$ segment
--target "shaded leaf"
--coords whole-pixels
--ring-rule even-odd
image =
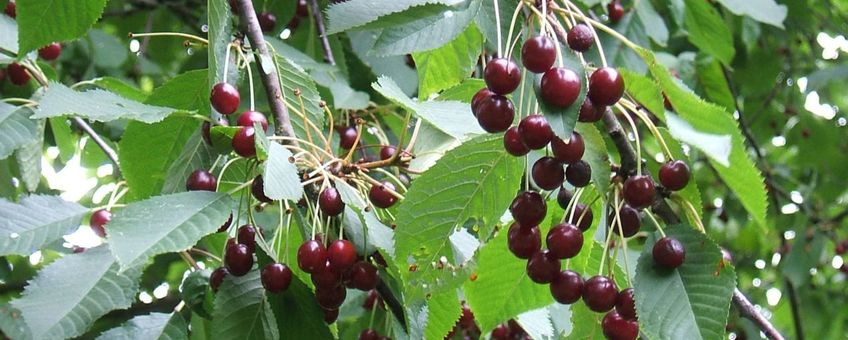
[[[187,330],[188,326],[183,318],[177,313],[165,314],[167,313],[152,313],[147,315],[140,315],[133,318],[122,325],[101,334],[98,338],[104,340],[110,339],[165,340],[171,340],[188,339]]]
[[[263,176],[264,184],[264,193],[270,198],[276,200],[286,200],[297,201],[302,197],[304,191],[300,181],[297,167],[291,162],[293,155],[290,151],[279,144],[273,142],[269,144],[269,153]]]
[[[0,159],[6,158],[19,148],[25,145],[35,142],[39,135],[38,129],[38,125],[35,121],[28,118],[30,114],[29,110],[4,103],[0,103]]]
[[[82,217],[88,213],[88,209],[76,203],[66,201],[56,196],[31,195],[22,199],[19,204],[0,199],[0,255],[18,254],[24,256],[28,256],[46,245],[55,241],[79,227]]]
[[[216,339],[236,339],[240,340],[253,339],[279,339],[278,327],[264,288],[261,284],[259,270],[253,270],[243,276],[239,277],[231,275],[227,276],[216,294],[213,316],[212,331]]]
[[[167,194],[184,191],[186,181],[190,174],[196,170],[205,170],[211,167],[217,155],[212,148],[203,140],[201,130],[197,129],[185,143],[182,151],[179,155],[171,164],[166,173],[167,174],[161,190],[161,194]]]
[[[752,18],[760,22],[768,24],[776,27],[783,28],[783,21],[786,19],[788,12],[787,6],[778,3],[773,0],[720,0],[718,1],[733,13],[737,15],[744,15]]]
[[[730,64],[734,56],[735,52],[733,44],[733,37],[727,25],[716,10],[709,2],[698,0],[686,0],[685,15],[685,24],[688,31],[688,37],[689,41],[701,50],[714,56],[725,64]]]
[[[44,118],[71,115],[76,115],[93,120],[106,122],[119,119],[137,120],[148,123],[152,123],[160,121],[176,110],[171,108],[144,104],[124,98],[114,93],[99,89],[95,89],[82,92],[75,91],[60,83],[51,82],[41,98],[40,104],[33,117],[38,118]]]
[[[401,25],[383,29],[374,46],[372,53],[379,56],[408,54],[414,52],[428,51],[442,46],[453,40],[462,33],[475,17],[479,9],[481,1],[472,0],[466,9],[447,8],[443,13],[438,13],[428,16],[419,16],[407,21]]]
[[[327,34],[332,34],[363,26],[364,25],[375,21],[381,17],[396,13],[402,12],[416,6],[424,6],[430,4],[444,4],[448,1],[416,0],[405,0],[385,2],[377,2],[366,0],[352,0],[330,5],[326,10],[329,23],[327,30]]]
[[[16,20],[20,28],[18,39],[21,51],[25,53],[55,42],[70,41],[83,36],[88,30],[100,17],[106,4],[106,0],[66,1],[37,0],[39,1],[21,1],[16,8],[17,16]],[[49,20],[44,20],[47,13],[57,16]]]

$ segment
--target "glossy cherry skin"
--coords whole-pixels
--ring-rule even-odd
[[[553,41],[548,36],[534,36],[526,41],[523,46],[521,55],[523,64],[528,70],[534,73],[543,73],[552,67],[556,59],[556,47]]]
[[[343,127],[339,127],[337,130],[339,134],[340,138],[339,146],[347,150],[351,149],[356,141],[357,135],[358,137],[358,132],[355,126],[347,126]]]
[[[563,270],[556,275],[550,285],[550,292],[556,301],[562,304],[572,304],[581,299],[583,287],[583,278],[576,272],[569,270]]]
[[[6,6],[4,10],[6,14],[12,18],[16,18],[16,5],[15,1],[9,1]]]
[[[335,286],[341,285],[342,281],[342,277],[341,272],[334,270],[331,265],[329,261],[325,261],[325,263],[319,267],[316,271],[311,274],[311,279],[314,285],[317,287],[331,288]]]
[[[509,59],[503,58],[494,58],[488,63],[486,65],[484,72],[484,79],[489,89],[496,94],[505,95],[513,92],[519,86],[521,79],[521,74],[519,69],[515,62]]]
[[[106,237],[105,225],[111,220],[112,215],[110,211],[103,209],[95,211],[90,218],[89,224],[91,228],[94,233],[101,237]]]
[[[548,145],[555,136],[555,135],[549,124],[543,115],[537,114],[529,115],[521,120],[518,126],[518,131],[523,142],[528,148],[536,150],[541,149]]]
[[[396,152],[397,152],[397,148],[395,146],[389,145],[385,145],[381,147],[380,152],[380,159],[382,160],[386,160],[391,159]]]
[[[685,259],[685,249],[683,244],[677,239],[670,237],[662,237],[653,245],[652,252],[654,262],[661,267],[668,269],[674,269],[682,265]]]
[[[518,128],[513,126],[506,130],[503,141],[505,150],[510,154],[517,157],[523,156],[530,152],[530,148],[526,146],[521,138]]]
[[[607,5],[609,18],[612,23],[617,23],[621,20],[624,15],[624,8],[618,0],[614,0]]]
[[[497,95],[487,88],[482,88],[472,97],[471,104],[472,113],[476,118],[479,108],[480,104],[486,99],[492,96]]]
[[[324,265],[328,259],[328,254],[326,248],[318,240],[308,240],[299,247],[297,254],[297,261],[300,269],[308,273],[314,273]]]
[[[326,187],[319,195],[319,199],[318,203],[321,210],[325,215],[330,216],[337,216],[343,212],[345,207],[340,194],[336,188],[332,187]]]
[[[60,56],[62,49],[61,45],[58,43],[52,43],[39,49],[38,52],[39,56],[43,59],[49,61],[55,60]]]
[[[340,307],[344,301],[346,296],[346,289],[341,285],[337,285],[332,287],[328,287],[320,286],[316,287],[315,292],[316,299],[319,305],[320,306],[325,309],[336,309]]]
[[[329,262],[334,270],[341,273],[346,272],[357,260],[357,255],[355,246],[349,241],[341,239],[343,240],[336,240],[331,243],[328,248]]]
[[[557,67],[550,69],[544,73],[540,85],[540,93],[543,100],[549,105],[560,108],[570,107],[575,102],[580,92],[581,86],[581,82],[579,76],[572,70],[567,68]]]
[[[242,113],[238,118],[237,123],[239,126],[250,127],[254,127],[254,123],[260,123],[262,127],[263,131],[268,129],[268,121],[266,116],[260,112],[256,111],[251,111],[249,110]]]
[[[379,280],[379,276],[376,268],[371,263],[364,261],[360,261],[353,264],[347,274],[347,281],[349,287],[365,291],[369,291],[375,289]]]
[[[209,284],[213,291],[213,292],[217,292],[224,279],[229,275],[229,271],[224,267],[219,267],[212,272],[209,279]]]
[[[615,311],[611,311],[605,315],[602,321],[602,329],[604,334],[607,339],[622,340],[636,340],[638,336],[638,322],[627,320],[622,317]]]
[[[556,136],[552,141],[551,146],[552,151],[555,157],[562,162],[568,164],[572,164],[580,161],[585,153],[585,145],[582,137],[578,132],[573,132],[569,140],[565,141]]]
[[[240,156],[246,158],[251,158],[256,155],[255,134],[255,129],[252,127],[241,127],[236,133],[233,137],[232,146],[235,152]]]
[[[510,329],[509,329],[507,325],[501,324],[499,324],[492,330],[491,335],[491,339],[496,340],[507,340],[511,339]]]
[[[381,309],[385,309],[385,305],[383,300],[375,290],[370,290],[362,306],[365,309],[370,311],[379,304]]]
[[[639,213],[639,211],[626,204],[618,211],[618,217],[620,218],[621,228],[624,237],[631,237],[638,233],[641,227],[641,223]],[[614,223],[612,231],[614,234],[619,235],[618,223]],[[609,223],[613,222],[616,216],[615,212],[612,212],[608,218]]]
[[[11,82],[15,85],[21,86],[26,84],[30,79],[31,77],[28,71],[24,67],[17,63],[10,63],[7,68],[7,73]]]
[[[597,106],[587,97],[584,101],[579,111],[578,120],[579,122],[592,123],[600,121],[607,107],[601,106]]]
[[[505,97],[500,95],[495,95],[483,100],[482,100],[478,107],[477,114],[477,120],[480,126],[486,131],[490,133],[494,133],[506,131],[512,124],[515,115],[515,111],[512,101]]]
[[[330,324],[331,324],[337,320],[339,313],[339,309],[330,309],[330,310],[321,308],[323,309],[324,315],[324,319],[325,323]]]
[[[547,212],[546,202],[538,192],[530,191],[525,191],[517,195],[512,202],[509,209],[515,221],[516,221],[523,226],[537,226],[543,221]]]
[[[589,87],[588,96],[594,105],[609,106],[615,104],[623,95],[625,87],[623,78],[616,69],[609,67],[603,67],[594,71],[590,77],[589,82]]]
[[[237,243],[232,243],[227,245],[224,262],[227,269],[232,275],[238,276],[242,276],[248,273],[254,264],[253,252],[252,254],[246,245]]]
[[[591,208],[581,203],[577,203],[574,208],[574,216],[572,220],[569,212],[569,222],[578,226],[579,229],[584,232],[588,230],[591,226],[593,219],[593,213]]]
[[[277,21],[276,16],[269,12],[263,12],[258,15],[258,20],[262,31],[267,33],[273,31],[276,25]]]
[[[369,200],[376,206],[380,208],[389,208],[397,202],[397,198],[388,191],[391,190],[396,190],[395,186],[391,182],[387,181],[383,181],[380,185],[373,185],[369,191]]]
[[[546,283],[550,283],[559,272],[560,270],[560,260],[547,250],[541,250],[532,255],[528,260],[526,268],[528,275],[534,282],[542,284]]]
[[[292,272],[290,268],[284,264],[278,263],[269,263],[261,270],[261,281],[266,290],[272,293],[279,293],[288,289],[292,279]]]
[[[615,309],[622,318],[635,321],[637,316],[636,314],[635,299],[633,288],[628,288],[621,291],[617,297]]]
[[[240,95],[238,91],[234,86],[227,83],[219,83],[213,86],[210,96],[210,100],[214,109],[220,113],[226,115],[232,114],[238,109],[240,102]]]
[[[687,185],[690,178],[690,172],[686,163],[680,160],[676,160],[664,164],[659,171],[659,179],[661,184],[667,189],[673,191],[677,191],[682,189]]]
[[[641,209],[649,206],[653,203],[656,192],[653,180],[649,176],[643,175],[630,176],[624,183],[623,188],[623,195],[626,202],[631,206],[638,209]]]
[[[368,329],[363,330],[360,334],[358,338],[360,340],[379,340],[380,338],[379,334],[373,329],[368,328]]]
[[[253,181],[251,188],[251,192],[254,198],[261,202],[268,203],[273,202],[272,198],[267,197],[264,191],[264,180],[262,175],[258,175]]]
[[[255,227],[249,224],[246,224],[239,227],[237,231],[237,243],[245,245],[251,253],[255,252],[256,242],[256,235],[257,231]]]
[[[508,248],[517,258],[524,259],[529,259],[534,254],[540,250],[541,244],[541,238],[539,229],[537,226],[527,227],[521,226],[516,223],[512,223],[508,232]]]
[[[594,35],[592,31],[589,27],[584,24],[577,24],[571,28],[567,34],[567,42],[570,48],[575,51],[580,52],[584,52],[588,50],[593,45],[594,41]]]
[[[575,226],[569,223],[562,223],[552,228],[548,233],[546,240],[546,244],[549,251],[552,255],[559,259],[567,259],[576,256],[580,251],[584,241],[582,232]]]
[[[566,169],[566,177],[569,183],[576,187],[584,187],[590,183],[591,179],[591,166],[586,162],[582,160],[568,165]]]
[[[216,191],[217,187],[217,181],[214,175],[208,171],[202,170],[196,170],[190,174],[186,182],[186,190],[191,191]]]
[[[615,305],[618,294],[618,290],[614,282],[609,277],[597,275],[585,281],[583,287],[583,293],[582,297],[587,307],[596,312],[606,312],[613,308]]]
[[[539,158],[533,165],[531,173],[535,184],[542,189],[547,190],[552,190],[561,186],[564,181],[564,171],[562,163],[558,160],[552,157],[546,157]]]

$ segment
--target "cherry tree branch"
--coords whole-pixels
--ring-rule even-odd
[[[309,0],[310,10],[313,16],[324,53],[324,57],[325,61],[331,65],[336,65],[330,44],[329,43],[323,19],[318,2],[317,0]]]
[[[760,330],[765,334],[768,339],[777,340],[784,340],[784,337],[779,332],[752,304],[737,287],[733,293],[732,300],[734,304],[740,312],[741,315],[751,320],[760,327]]]

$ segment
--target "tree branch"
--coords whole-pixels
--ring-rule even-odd
[[[334,58],[327,36],[324,24],[323,17],[321,13],[319,5],[317,0],[309,0],[310,9],[313,16],[324,53],[324,57],[325,61],[331,65],[336,65]]]
[[[758,312],[756,308],[751,303],[742,293],[737,287],[733,293],[732,300],[734,304],[740,312],[741,315],[751,320],[758,325],[761,331],[765,334],[767,338],[774,340],[783,340],[784,338],[764,316]]]
[[[121,172],[117,153],[97,134],[89,124],[79,117],[73,117],[72,121],[77,125],[100,147],[110,160],[113,164],[114,168],[113,173],[120,178]]]

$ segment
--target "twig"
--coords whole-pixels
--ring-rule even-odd
[[[313,16],[324,53],[324,57],[325,61],[331,65],[336,65],[332,51],[331,47],[328,40],[326,31],[318,2],[317,0],[309,0],[310,9]]]
[[[400,302],[394,295],[391,290],[386,283],[382,280],[378,280],[378,283],[376,287],[376,290],[380,296],[392,312],[398,321],[404,329],[407,329],[406,321],[404,315],[404,310]]]
[[[119,178],[121,175],[120,167],[117,153],[97,134],[89,124],[79,117],[73,117],[72,119],[74,123],[80,127],[103,151],[114,165],[114,172]]]
[[[766,336],[768,338],[772,340],[783,340],[784,338],[774,327],[751,303],[742,293],[737,287],[733,292],[732,299],[734,304],[740,312],[741,315],[752,320],[758,325],[760,329]]]

